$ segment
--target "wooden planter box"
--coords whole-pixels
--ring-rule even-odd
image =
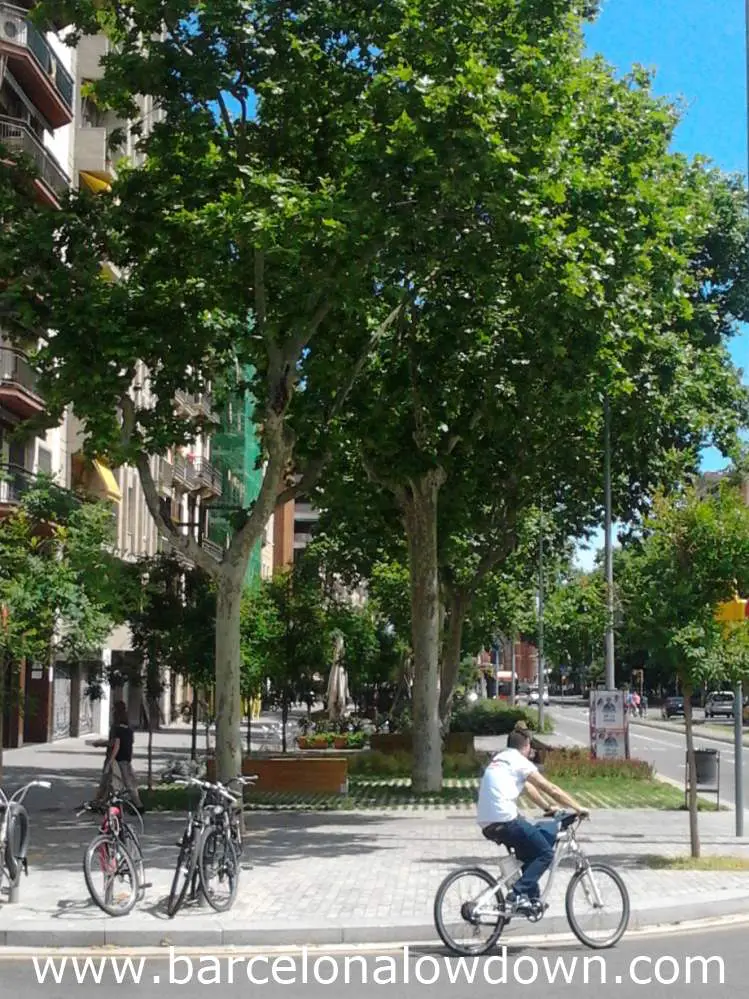
[[[256,758],[243,758],[242,773],[246,776],[256,774],[260,778],[253,786],[246,789],[246,797],[251,798],[253,790],[259,791],[319,794],[348,794],[347,758],[343,757],[325,756],[308,757],[297,755],[290,755],[286,757]],[[207,762],[207,772],[208,780],[215,780],[215,761],[210,758]]]
[[[401,752],[411,753],[412,749],[412,735],[408,733],[382,733],[370,735],[370,746],[372,750],[387,754],[393,754]],[[474,752],[474,736],[470,733],[455,732],[448,734],[444,743],[444,751],[449,754],[465,754]]]

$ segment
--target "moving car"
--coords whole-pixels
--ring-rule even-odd
[[[733,717],[735,697],[734,693],[730,691],[717,691],[709,694],[705,705],[705,718],[722,717]]]
[[[530,690],[528,705],[537,704],[539,701],[539,692],[538,687],[535,687]],[[549,692],[546,686],[543,691],[543,701],[544,705],[549,705]]]
[[[684,707],[684,698],[680,696],[667,697],[662,706],[662,717],[666,719],[676,716],[684,716],[685,712]]]

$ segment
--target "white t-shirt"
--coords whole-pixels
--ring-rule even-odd
[[[517,750],[508,748],[496,754],[486,768],[480,785],[477,816],[477,821],[482,827],[492,823],[513,821],[518,816],[517,799],[522,792],[527,778],[537,771],[537,767]]]

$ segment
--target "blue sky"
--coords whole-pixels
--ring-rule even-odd
[[[685,106],[684,116],[675,138],[674,149],[689,155],[703,154],[725,171],[747,174],[747,109],[744,4],[741,0],[603,0],[601,16],[587,31],[589,51],[600,53],[623,75],[637,62],[656,72],[654,88],[658,94],[680,100]],[[744,370],[749,370],[749,332],[734,339],[731,350],[735,363]],[[603,543],[601,531],[588,551],[581,551],[578,560],[585,569],[591,568],[596,547]],[[705,453],[703,464],[706,471],[722,467],[726,464],[719,453]]]

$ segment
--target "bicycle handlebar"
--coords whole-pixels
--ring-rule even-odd
[[[8,804],[11,802],[21,803],[24,799],[31,788],[38,787],[46,789],[50,789],[52,785],[50,781],[42,780],[32,780],[24,786],[20,788],[9,797],[2,787],[0,787],[1,800]]]

